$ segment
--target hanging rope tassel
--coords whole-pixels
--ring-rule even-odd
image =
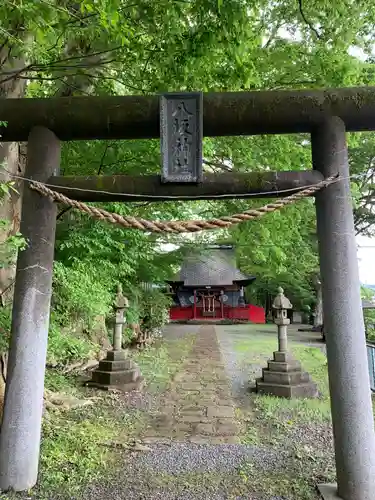
[[[119,225],[125,228],[131,228],[143,231],[160,233],[164,232],[171,233],[184,233],[227,228],[242,222],[256,219],[268,213],[272,213],[284,207],[304,198],[312,195],[331,184],[340,180],[336,174],[324,180],[297,193],[284,198],[256,209],[250,209],[238,214],[228,216],[224,216],[217,219],[203,220],[171,221],[150,221],[145,219],[128,216],[123,216],[103,210],[69,198],[60,193],[53,191],[43,184],[35,181],[30,183],[30,188],[49,198],[54,201],[86,213],[90,216],[99,220]]]

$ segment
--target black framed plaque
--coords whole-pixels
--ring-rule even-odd
[[[169,93],[161,95],[160,100],[160,133],[162,164],[162,174],[161,179],[163,183],[197,183],[202,181],[202,151],[203,129],[203,94],[200,92],[192,93]]]

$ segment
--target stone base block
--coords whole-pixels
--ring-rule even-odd
[[[317,487],[322,499],[325,500],[343,500],[338,496],[337,491],[337,484],[318,484]]]
[[[280,372],[285,372],[300,371],[301,369],[301,365],[299,361],[291,359],[287,362],[279,362],[271,360],[268,361],[268,369],[269,371]]]
[[[111,350],[113,351],[108,351],[106,356],[106,360],[111,361],[121,361],[127,359],[126,356],[126,351],[122,350]]]
[[[273,361],[278,362],[287,363],[295,361],[290,353],[286,352],[275,351],[273,354]]]
[[[126,370],[120,371],[103,371],[99,369],[94,371],[92,374],[92,381],[95,382],[106,385],[116,386],[135,382],[140,376],[140,372],[138,368]]]
[[[311,382],[303,383],[292,385],[272,383],[263,381],[261,378],[256,381],[256,387],[258,393],[271,395],[290,399],[295,398],[313,398],[317,397],[318,393],[317,387],[315,383]]]
[[[87,386],[107,391],[115,390],[119,390],[123,392],[130,392],[136,390],[140,390],[144,387],[145,383],[145,381],[143,377],[139,377],[136,381],[129,383],[116,386],[107,385],[92,381],[92,380],[86,383]]]
[[[117,361],[111,361],[107,359],[103,360],[99,362],[98,370],[103,371],[115,371],[113,372],[128,370],[132,368],[132,360],[128,359],[121,360]]]
[[[126,357],[125,351],[109,351],[105,359],[100,361],[98,368],[92,372],[92,379],[86,384],[89,386],[107,390],[111,388],[117,388],[126,391],[130,391],[139,388],[143,381],[139,368],[132,360]]]
[[[262,371],[263,375],[262,380],[266,383],[286,384],[289,385],[301,384],[310,382],[310,377],[307,372],[299,371],[291,371],[281,372],[271,371],[265,368]]]

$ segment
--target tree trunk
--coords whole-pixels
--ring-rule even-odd
[[[21,211],[22,182],[12,177],[15,175],[23,175],[25,164],[25,155],[21,155],[21,148],[26,148],[23,145],[13,142],[0,143],[0,182],[16,181],[14,185],[16,191],[11,191],[10,195],[5,198],[0,206],[0,219],[8,221],[8,226],[0,233],[0,246],[9,236],[13,235],[19,231]],[[13,291],[13,284],[15,277],[15,263],[8,267],[0,269],[0,288],[1,304],[9,303],[12,299]],[[24,97],[26,88],[26,80],[22,79],[12,78],[0,85],[0,97],[11,98],[20,98]],[[4,46],[0,51],[0,58],[3,70],[13,70],[25,66],[26,62],[23,55],[15,59],[10,56],[11,52],[10,47]],[[30,42],[32,38],[26,37],[25,44]]]

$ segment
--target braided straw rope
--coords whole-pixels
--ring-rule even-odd
[[[145,219],[128,216],[124,217],[115,213],[111,213],[101,209],[89,206],[84,203],[72,200],[65,196],[50,189],[44,184],[34,181],[30,183],[30,188],[49,198],[54,201],[79,210],[99,220],[106,221],[112,224],[117,224],[125,228],[132,228],[144,231],[160,233],[162,232],[173,233],[183,233],[226,228],[240,223],[258,218],[268,213],[271,213],[304,198],[312,195],[332,183],[338,180],[336,175],[324,180],[299,192],[259,208],[247,210],[241,213],[222,217],[217,219],[203,220],[171,221],[150,221]]]

